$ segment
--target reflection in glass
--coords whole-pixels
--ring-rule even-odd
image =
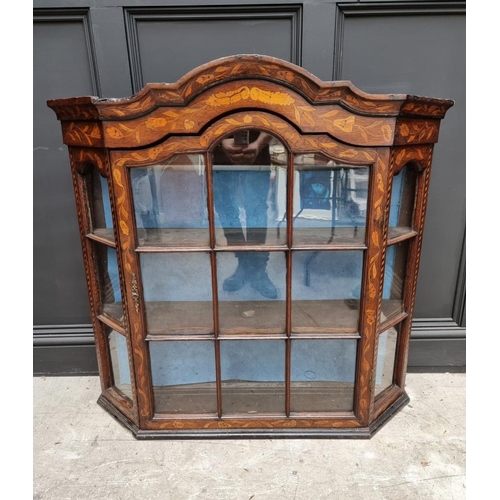
[[[222,393],[222,402],[223,414],[240,413],[250,414],[259,413],[285,413],[285,341],[260,341],[247,340],[243,341],[220,341],[221,361]]]
[[[405,311],[403,302],[404,296],[404,287],[408,257],[409,240],[397,244],[393,245],[387,247],[386,260],[384,278],[381,324],[385,321],[390,320]]]
[[[109,240],[114,241],[113,227],[108,185],[107,179],[101,175],[95,166],[87,176],[87,190],[89,194],[91,209],[91,228],[92,233]]]
[[[217,255],[218,288],[219,304],[219,320],[220,332],[229,334],[240,333],[283,333],[285,329],[286,305],[286,275],[285,256],[283,252],[238,252],[232,253],[222,252]]]
[[[389,224],[390,228],[389,234],[389,238],[397,236],[402,232],[410,230],[413,226],[413,219],[416,196],[417,174],[417,170],[406,165],[398,174],[394,176],[393,181],[391,195]]]
[[[356,340],[339,340],[292,340],[291,363],[291,412],[320,412],[353,411],[354,384],[356,361]]]
[[[369,167],[352,167],[339,164],[319,154],[304,154],[295,156],[294,161],[295,170],[294,189],[294,214],[293,218],[294,236],[294,245],[307,244],[324,244],[333,243],[338,245],[359,244],[364,244],[369,183]]]
[[[119,333],[106,327],[108,334],[108,341],[111,363],[111,368],[113,384],[114,387],[131,400],[132,400],[131,380],[129,362],[126,342],[126,338]]]
[[[94,242],[94,246],[96,257],[100,290],[102,313],[118,321],[123,322],[123,310],[116,250],[113,248]]]
[[[217,408],[214,342],[198,341],[187,342],[181,341],[174,341],[170,342],[149,342],[155,410],[156,413],[217,413]]]
[[[180,154],[171,158],[165,163],[143,168],[134,168],[130,169],[135,215],[139,245],[164,246],[208,245],[209,239],[205,172],[204,157],[199,154]]]
[[[400,330],[401,324],[400,323],[394,327],[392,327],[379,335],[378,346],[378,351],[376,371],[375,390],[375,395],[377,395],[393,384],[394,377],[395,361],[397,342]]]
[[[298,251],[293,253],[292,272],[292,332],[299,333],[356,333],[358,329],[359,305],[361,286],[362,273],[363,251],[329,251],[307,252]]]
[[[140,257],[143,291],[146,308],[147,330],[149,334],[174,334],[213,333],[213,317],[211,271],[210,257],[208,253],[141,253]]]
[[[212,155],[213,169],[213,189],[215,213],[216,239],[217,246],[237,245],[286,244],[286,230],[279,231],[279,221],[277,211],[278,200],[286,200],[286,178],[287,152],[285,146],[270,134],[257,130],[245,130],[236,132],[222,140],[215,148]],[[278,177],[282,180],[277,182]]]

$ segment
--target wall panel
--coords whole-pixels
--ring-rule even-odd
[[[34,157],[33,223],[34,257],[34,324],[59,324],[90,323],[90,316],[79,234],[67,148],[62,144],[60,123],[55,119],[53,111],[46,106],[47,99],[78,95],[95,95],[99,92],[89,19],[87,10],[70,11],[62,9],[55,11],[35,11],[33,38],[33,76],[34,86],[33,99],[34,133],[33,137]]]
[[[415,318],[450,318],[461,326],[461,317],[456,304],[464,299],[465,280],[458,276],[463,271],[465,254],[462,250],[465,234],[465,56],[465,5],[447,2],[422,3],[418,2],[388,2],[383,4],[375,3],[339,4],[336,45],[336,78],[350,80],[363,91],[378,93],[396,92],[454,99],[456,104],[449,112],[441,127],[440,138],[435,150],[415,310]]]
[[[149,0],[146,6],[143,0],[34,0],[34,230],[34,318],[35,372],[59,374],[91,373],[96,368],[85,279],[67,150],[62,144],[60,125],[46,103],[47,99],[92,94],[107,97],[125,97],[140,89],[147,82],[173,82],[198,65],[215,58],[237,53],[259,53],[278,57],[298,64],[323,79],[349,79],[361,89],[370,92],[403,92],[455,99],[456,103],[444,120],[434,160],[416,306],[410,366],[461,366],[465,364],[465,111],[465,2],[361,1],[305,0],[301,2],[255,0],[250,4],[244,1]]]
[[[171,9],[126,9],[129,43],[134,91],[139,91],[147,82],[174,82],[193,68],[217,58],[235,54],[254,53],[273,56],[299,64],[301,60],[301,7],[271,8],[255,6],[254,7]]]

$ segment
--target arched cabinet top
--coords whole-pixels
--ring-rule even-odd
[[[251,55],[237,55],[214,60],[191,71],[175,83],[150,83],[130,98],[108,99],[89,96],[51,100],[47,102],[63,123],[63,136],[65,145],[121,149],[144,147],[154,144],[172,135],[200,135],[209,125],[222,117],[245,110],[269,112],[283,118],[304,134],[327,134],[344,143],[356,146],[380,146],[430,144],[437,142],[440,121],[454,102],[449,100],[398,94],[367,94],[348,81],[324,82],[300,67],[285,61],[267,56]]]

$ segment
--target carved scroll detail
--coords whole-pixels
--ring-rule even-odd
[[[136,312],[138,313],[139,311],[139,298],[138,285],[137,278],[135,274],[136,273],[132,273],[132,277],[131,281],[132,285],[132,292],[131,292],[134,303],[134,307]]]

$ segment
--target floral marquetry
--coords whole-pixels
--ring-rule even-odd
[[[363,92],[349,82],[324,82],[293,64],[266,56],[239,55],[208,62],[172,84],[149,84],[134,96],[121,99],[101,99],[91,96],[48,101],[62,123],[62,137],[69,150],[102,389],[98,403],[140,438],[256,436],[370,437],[409,400],[404,385],[433,149],[438,138],[440,121],[453,101],[397,94],[375,95]]]

